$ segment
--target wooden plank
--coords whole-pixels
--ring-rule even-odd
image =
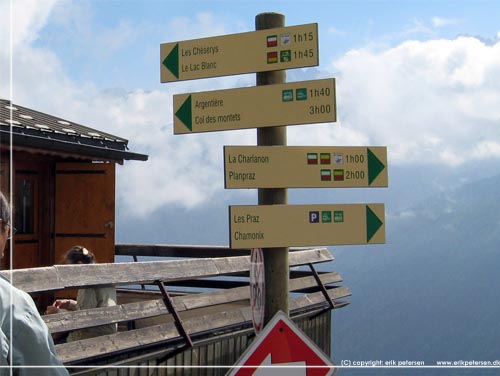
[[[306,294],[296,298],[290,302],[290,311],[296,310],[305,307],[312,306],[324,303],[325,299],[321,291],[316,293]],[[329,296],[334,300],[344,298],[352,295],[350,289],[346,286],[339,286],[341,287],[330,289],[328,292]]]
[[[184,306],[188,309],[193,309],[205,307],[232,302],[249,299],[249,286],[231,289],[224,291],[215,292],[207,294],[198,294],[191,296],[187,296],[182,299]]]
[[[167,309],[164,304],[162,299],[156,299],[124,304],[111,307],[107,307],[47,315],[42,317],[52,333],[56,333],[113,323],[117,323],[154,317],[169,314]],[[178,312],[201,308],[243,300],[249,299],[249,287],[247,286],[227,290],[173,297],[173,301]],[[290,280],[290,291],[294,291],[305,288],[318,285],[312,276],[303,278]],[[341,277],[338,273],[334,272],[321,275],[320,278],[324,284],[333,283],[342,281]]]
[[[198,277],[205,277],[219,275],[212,260],[179,260],[147,262],[108,264],[78,265],[65,265],[57,266],[61,278],[67,287],[77,288],[89,286],[104,285],[123,285],[130,284],[151,283],[157,280],[165,280],[163,281],[187,279]]]
[[[106,307],[68,312],[41,316],[47,325],[52,333],[56,333],[85,328],[114,323],[124,322],[144,318],[153,317],[169,313],[161,299],[157,300],[151,300],[120,305],[110,307]]]
[[[16,287],[27,292],[45,291],[65,289],[65,286],[58,273],[57,269],[53,266],[49,267],[30,268],[15,270],[4,270],[0,271],[0,274],[12,281],[12,284]]]
[[[163,257],[186,258],[206,258],[225,257],[246,256],[250,255],[251,249],[232,249],[226,246],[190,245],[161,245],[139,244],[115,244],[115,255],[123,256],[152,257]],[[302,251],[304,248],[290,248],[289,251],[292,252]]]
[[[220,274],[216,268],[212,260],[174,260],[170,261],[143,262],[133,263],[103,264],[75,265],[60,265],[49,267],[55,269],[55,276],[51,275],[51,269],[45,268],[24,269],[11,271],[17,287],[28,292],[54,291],[69,288],[79,288],[99,286],[110,286],[148,283],[152,283],[156,280],[178,280],[202,277],[216,276]],[[43,282],[47,273],[52,277],[52,283]]]
[[[309,277],[305,277],[293,279],[290,280],[290,291],[298,291],[306,288],[315,287],[319,287],[314,277],[310,276]],[[335,272],[327,273],[320,275],[320,279],[323,285],[334,283],[342,282],[343,280],[339,273]]]
[[[59,359],[67,364],[90,359],[100,356],[105,348],[107,354],[125,350],[130,351],[145,346],[180,338],[173,322],[126,332],[121,332],[80,341],[57,345],[56,349]],[[185,328],[192,335],[234,325],[248,325],[251,321],[251,307],[246,307],[204,316],[195,317],[184,321]],[[318,292],[290,300],[290,308],[292,312],[310,307],[314,305],[327,305],[322,293]],[[341,288],[329,290],[329,295],[334,299],[351,295],[350,290],[343,286]]]
[[[3,271],[2,274],[7,275],[11,273],[16,287],[28,292],[34,292],[55,291],[63,289],[91,287],[98,286],[112,286],[132,284],[152,283],[157,280],[163,280],[167,285],[169,281],[176,281],[249,271],[249,256],[238,256],[221,258],[177,260],[128,263],[117,263],[81,265],[58,265],[50,267],[15,270],[11,272]],[[289,260],[290,266],[294,266],[331,261],[334,259],[330,252],[325,248],[318,248],[314,249],[307,249],[289,253]]]
[[[315,248],[311,249],[307,249],[303,251],[289,253],[289,260],[290,266],[294,266],[303,265],[310,263],[320,263],[324,262],[333,261],[334,259],[333,255],[329,251],[327,248]],[[313,260],[312,262],[306,260]]]
[[[179,336],[174,323],[174,322],[125,332],[121,332],[111,335],[102,336],[85,340],[56,345],[56,350],[59,358],[63,363],[73,362],[77,360],[93,358],[97,357],[103,353],[103,349],[106,349],[106,353],[111,353],[126,349],[131,351],[137,349],[150,343],[160,342],[170,338],[175,338]]]
[[[193,309],[240,300],[249,299],[249,290],[248,286],[244,286],[226,291],[209,293],[210,294],[199,294],[187,296],[180,298],[188,310],[189,309]],[[302,278],[294,279],[290,280],[290,291],[296,291],[304,289],[317,287],[317,283],[313,277],[304,277]],[[335,272],[320,275],[320,278],[323,284],[337,283],[342,281],[340,274]]]
[[[126,256],[149,257],[168,257],[191,258],[206,258],[221,257],[244,256],[250,255],[250,249],[234,250],[224,246],[208,246],[186,245],[153,245],[131,244],[117,244],[115,247],[115,255]]]
[[[248,286],[248,280],[231,280],[223,279],[225,280],[217,279],[219,280],[211,279],[192,279],[194,280],[173,281],[169,281],[168,284],[169,291],[174,291],[176,286],[189,287],[195,288],[214,289],[226,289],[244,286]],[[232,276],[244,277],[249,278],[249,273],[240,273],[236,274],[232,274]]]

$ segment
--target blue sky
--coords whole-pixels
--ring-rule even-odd
[[[251,1],[69,0],[0,0],[0,14],[7,15],[12,10],[13,23],[0,24],[0,97],[12,97],[14,102],[127,138],[131,150],[151,155],[149,162],[129,162],[118,169],[118,207],[141,218],[172,204],[190,208],[204,205],[216,196],[224,194],[222,150],[223,145],[255,144],[255,130],[236,131],[173,137],[172,98],[174,94],[255,85],[254,74],[165,84],[159,82],[159,47],[161,43],[255,30],[254,15],[268,11],[284,13],[288,26],[315,22],[319,23],[319,67],[287,71],[287,81],[295,81],[336,77],[338,123],[290,127],[288,139],[290,145],[387,146],[390,166],[432,165],[452,169],[460,168],[467,161],[493,161],[500,158],[500,27],[500,1]],[[139,209],[135,203],[138,198],[143,204]]]
[[[136,88],[152,89],[159,87],[158,74],[158,43],[175,41],[179,38],[192,39],[214,35],[221,31],[232,33],[254,30],[254,16],[262,12],[275,11],[285,15],[287,26],[315,22],[319,24],[320,44],[320,66],[340,56],[351,49],[369,46],[380,49],[394,46],[408,39],[425,40],[444,38],[454,38],[460,35],[469,35],[494,40],[500,30],[493,14],[500,14],[500,4],[495,1],[341,1],[234,1],[94,0],[90,1],[58,1],[45,27],[41,30],[33,46],[50,49],[57,54],[71,78],[82,83],[91,81],[103,88],[120,87],[129,90]],[[197,18],[213,23],[214,29],[190,27],[195,26]],[[100,43],[99,38],[105,38],[109,44]]]

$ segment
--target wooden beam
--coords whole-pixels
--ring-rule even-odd
[[[56,333],[103,325],[123,322],[148,318],[170,314],[164,304],[162,299],[155,299],[123,304],[115,306],[68,312],[41,316],[52,333]],[[172,298],[178,312],[183,312],[188,310],[205,308],[216,305],[220,305],[243,300],[248,300],[250,297],[249,287],[245,286],[226,290],[180,296]],[[318,285],[313,277],[306,277],[304,278],[290,280],[290,291],[294,291],[312,287]],[[341,282],[342,278],[337,272],[325,274],[319,276],[324,284]]]
[[[186,346],[193,347],[193,343],[189,335],[186,331],[184,327],[182,319],[179,315],[170,295],[164,285],[162,281],[157,281],[158,286],[162,294],[164,303],[167,308],[169,312],[174,318],[175,325],[179,333],[184,339],[186,343]]]
[[[103,355],[103,349],[106,349],[106,355],[113,353],[131,350],[162,343],[171,340],[181,340],[173,322],[130,331],[73,342],[57,345],[56,350],[59,359],[67,365],[92,358],[96,358]],[[213,314],[188,319],[184,321],[185,328],[191,336],[205,332],[235,325],[251,325],[251,311],[250,306],[229,311],[224,311]],[[292,313],[306,309],[311,309],[328,306],[321,291],[290,300],[290,309]],[[333,300],[352,295],[347,287],[343,286],[339,288],[330,290],[329,295]]]
[[[265,302],[264,309],[264,322],[266,325],[279,310],[289,316],[289,298],[288,294],[289,277],[288,264],[290,260],[288,256],[289,252],[288,247],[271,248],[263,249],[263,258],[265,283],[264,298]],[[282,145],[287,145],[287,126],[281,126],[279,127],[257,128],[257,145],[261,146]],[[288,188],[278,188],[272,189],[258,188],[258,205],[265,205],[288,204]],[[269,12],[258,14],[255,18],[255,26],[256,30],[260,30],[271,29],[285,26],[285,16],[282,14]],[[256,82],[257,86],[273,84],[281,84],[286,82],[286,70],[279,70],[256,73]]]
[[[246,275],[247,280],[226,280],[204,279],[199,279],[180,281],[169,281],[167,286],[174,288],[178,286],[185,287],[212,289],[225,289],[239,287],[248,285],[248,275]]]
[[[153,245],[131,244],[117,244],[115,247],[115,255],[125,256],[152,257],[168,257],[191,258],[204,258],[223,257],[246,256],[250,255],[250,250],[234,250],[224,246],[206,246],[184,245]]]
[[[153,283],[157,280],[163,280],[167,285],[169,281],[175,281],[218,276],[244,272],[248,272],[250,264],[249,256],[240,256],[205,259],[196,259],[123,263],[72,265],[58,265],[50,267],[1,271],[0,273],[12,279],[15,286],[29,293],[102,286],[135,285]],[[330,261],[334,259],[330,252],[325,248],[308,249],[290,253],[289,258],[290,266],[295,266]]]
[[[189,245],[162,245],[140,244],[115,244],[115,255],[123,256],[152,257],[166,257],[189,258],[204,258],[225,257],[246,256],[250,255],[250,249],[232,249],[226,246]],[[299,248],[291,248],[290,252],[298,251],[302,250]]]

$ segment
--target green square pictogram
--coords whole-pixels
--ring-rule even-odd
[[[283,90],[282,93],[282,101],[285,102],[289,102],[293,101],[293,90]]]
[[[331,223],[332,221],[332,212],[330,211],[322,211],[322,222],[325,223]]]
[[[339,223],[344,222],[344,212],[342,211],[334,211],[334,221],[335,223]]]
[[[291,62],[291,50],[282,50],[284,51],[280,51],[280,62]]]
[[[297,89],[296,90],[296,100],[298,101],[303,100],[307,100],[307,88],[299,88]]]

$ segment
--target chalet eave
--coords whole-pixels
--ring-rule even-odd
[[[120,150],[108,147],[105,143],[85,144],[77,137],[73,137],[72,140],[58,139],[53,137],[47,136],[42,137],[30,134],[20,133],[15,131],[11,132],[6,130],[0,130],[0,142],[4,145],[10,145],[12,134],[12,144],[14,149],[19,150],[24,149],[28,151],[38,150],[46,154],[47,150],[53,153],[59,153],[78,158],[80,155],[83,159],[102,160],[111,160],[116,161],[131,160],[148,161],[148,155],[130,152],[126,150]]]

